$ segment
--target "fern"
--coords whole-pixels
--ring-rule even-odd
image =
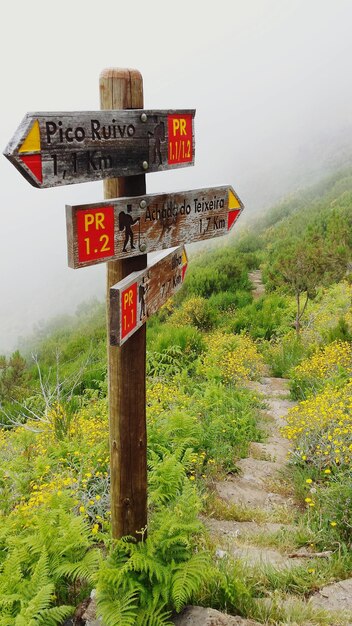
[[[134,592],[130,592],[119,596],[118,598],[101,597],[97,603],[97,609],[98,615],[102,616],[105,626],[131,626],[135,626],[137,613],[138,603],[136,602],[137,598],[137,594]]]
[[[162,489],[161,485],[167,485],[167,509],[161,502],[162,498],[153,496],[155,508],[148,531],[148,536],[145,541],[137,544],[129,540],[118,540],[110,556],[100,569],[98,577],[97,598],[100,613],[106,626],[129,626],[132,622],[137,626],[166,626],[170,624],[170,616],[173,609],[180,610],[191,596],[199,589],[206,577],[209,570],[209,559],[207,555],[196,553],[196,540],[203,527],[197,518],[200,502],[194,487],[188,481],[185,470],[175,454],[167,453],[163,459],[152,453],[150,461],[157,494],[161,493]],[[127,612],[126,620],[119,611],[125,597],[132,597],[134,603],[135,621],[129,622],[131,615]],[[171,471],[176,464],[176,471]]]
[[[0,615],[0,626],[14,626],[15,622],[15,617],[10,616],[2,617]]]
[[[1,534],[3,557],[0,573],[0,626],[36,626],[40,623],[44,626],[54,626],[61,623],[73,610],[65,599],[69,594],[68,582],[81,581],[92,581],[98,566],[98,550],[90,550],[91,542],[89,527],[82,520],[62,509],[43,509],[34,512],[29,524],[21,527],[17,518],[10,518],[7,532]],[[62,602],[63,606],[53,606],[56,595],[58,603]]]
[[[150,470],[149,475],[150,494],[149,498],[151,505],[156,505],[165,504],[174,499],[180,491],[184,482],[185,476],[185,468],[176,455],[167,452],[162,459],[156,453],[151,452],[148,464]]]
[[[24,600],[30,601],[37,593],[37,592],[43,588],[48,584],[49,580],[49,574],[48,561],[47,554],[44,548],[39,560],[35,566],[31,578],[23,582],[21,592]]]
[[[63,576],[72,581],[78,580],[78,578],[93,582],[94,576],[98,566],[100,553],[96,550],[91,550],[84,555],[79,561],[72,562],[66,559],[60,564],[55,567],[54,571],[54,575],[59,577]]]
[[[173,622],[170,621],[171,611],[165,608],[165,604],[162,604],[158,607],[155,605],[149,608],[140,610],[139,614],[137,619],[136,626],[173,626]]]
[[[138,544],[134,552],[124,566],[123,571],[139,572],[145,575],[146,579],[151,583],[157,582],[161,584],[165,582],[165,573],[163,565],[157,558],[155,554],[149,553],[150,547],[148,543],[143,544]]]
[[[192,596],[200,587],[207,575],[207,568],[209,561],[207,555],[203,554],[195,554],[187,561],[179,565],[174,573],[172,581],[172,597],[176,611],[180,612]]]
[[[65,619],[69,618],[74,612],[74,607],[62,605],[63,606],[48,608],[43,610],[39,612],[35,622],[35,626],[56,626],[63,623]]]
[[[16,626],[32,626],[31,621],[34,625],[36,619],[41,611],[49,607],[53,597],[54,590],[54,586],[52,583],[48,583],[40,589],[22,609],[16,618]]]

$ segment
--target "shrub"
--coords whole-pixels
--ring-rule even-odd
[[[217,320],[216,312],[209,301],[200,296],[194,296],[183,301],[182,305],[176,310],[170,319],[171,324],[180,326],[190,324],[201,330],[209,330],[214,326]]]
[[[191,360],[196,358],[203,351],[205,346],[203,336],[199,330],[190,326],[176,326],[169,324],[164,324],[159,334],[152,332],[148,334],[147,347],[151,346],[154,352],[161,353],[166,351],[172,346],[177,346],[182,350],[184,357]]]
[[[288,377],[291,371],[307,354],[307,348],[300,337],[297,337],[297,333],[290,333],[282,338],[273,340],[263,348],[264,357],[266,361],[270,366],[272,375],[276,377]]]
[[[257,346],[251,338],[245,335],[236,335],[224,333],[218,331],[207,338],[207,351],[199,367],[199,371],[207,378],[221,380],[227,383],[231,383],[242,380],[249,379],[258,379],[264,372],[264,361],[262,356],[258,351]]]
[[[330,535],[336,546],[336,542],[345,542],[351,546],[352,544],[352,476],[341,475],[317,491],[316,502],[316,506],[320,529],[322,527]]]
[[[328,383],[337,384],[352,374],[352,346],[347,342],[336,341],[320,349],[312,356],[306,359],[296,366],[292,372],[290,385],[292,396],[297,399],[307,398],[310,394],[318,392],[321,389]]]
[[[283,434],[295,443],[295,449],[291,456],[293,461],[313,468],[322,478],[351,467],[352,453],[352,380],[338,389],[329,384],[319,395],[302,401],[297,405],[290,409],[287,416],[287,424],[282,430]]]
[[[257,425],[257,402],[250,391],[225,385],[217,381],[195,382],[193,378],[188,388],[181,376],[170,380],[159,381],[149,380],[147,391],[147,415],[149,451],[163,455],[165,450],[171,453],[178,453],[178,458],[185,466],[190,477],[200,477],[204,472],[213,474],[222,470],[233,471],[236,466],[236,460],[248,451],[249,442],[260,437]]]
[[[261,440],[261,434],[257,425],[257,406],[252,394],[249,390],[236,388],[224,385],[215,381],[210,381],[196,388],[193,398],[193,410],[197,412],[201,427],[197,450],[204,454],[204,465],[209,471],[213,464],[224,471],[228,472],[236,470],[236,462],[238,458],[247,456],[250,442]],[[200,462],[198,457],[196,464]]]
[[[222,312],[229,311],[233,311],[237,308],[240,308],[252,302],[252,296],[250,292],[243,290],[237,290],[233,292],[231,291],[225,291],[216,293],[211,295],[208,300],[209,304],[212,308]]]
[[[346,318],[340,317],[336,325],[328,329],[327,334],[327,342],[342,341],[352,341],[352,335],[348,324]]]
[[[224,291],[235,291],[238,289],[244,289],[249,291],[251,287],[248,277],[248,272],[237,250],[231,246],[225,246],[201,255],[193,260],[187,273],[183,290],[182,298],[192,295],[196,295],[208,298],[213,294]]]
[[[302,329],[302,337],[305,343],[316,344],[328,343],[337,340],[347,341],[350,340],[352,331],[352,314],[351,309],[352,287],[345,279],[339,283],[332,285],[328,288],[320,288],[314,301],[315,302],[311,302],[308,308],[306,321],[304,323]]]
[[[266,295],[237,311],[232,322],[230,324],[230,328],[233,332],[238,333],[244,331],[248,332],[253,338],[257,338],[269,340],[275,337],[280,336],[288,332],[293,325],[294,313],[291,298],[277,294]]]

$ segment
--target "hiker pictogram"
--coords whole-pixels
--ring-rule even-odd
[[[145,299],[146,293],[148,289],[148,277],[143,277],[143,278],[139,286],[139,294],[138,294],[140,305],[140,321],[146,314],[146,306]]]
[[[132,228],[138,221],[140,225],[140,217],[133,219],[132,214],[131,216],[132,210],[132,205],[127,203],[127,213],[121,211],[119,215],[119,230],[121,231],[125,230],[125,238],[123,248],[123,252],[127,252],[126,247],[129,241],[131,250],[135,249],[134,242],[134,234]],[[139,229],[139,241],[140,239],[140,227]]]
[[[160,166],[163,161],[162,157],[161,148],[161,142],[165,142],[165,125],[163,121],[161,121],[155,126],[154,133],[148,132],[150,139],[154,138],[153,144],[152,161],[154,164],[158,162]]]

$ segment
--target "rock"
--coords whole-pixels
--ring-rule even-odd
[[[94,598],[89,601],[90,602],[82,616],[83,621],[84,620],[87,625],[95,626],[95,624],[101,624],[101,622],[100,621],[96,619],[96,602]]]
[[[172,622],[177,626],[261,626],[259,623],[254,621],[235,616],[224,614],[214,609],[195,606],[187,606]]]
[[[352,578],[340,581],[324,587],[321,589],[311,597],[309,602],[315,607],[324,609],[330,611],[340,611],[345,610],[352,612]]]
[[[228,553],[225,551],[221,549],[217,549],[215,553],[215,556],[218,558],[222,559],[228,556]]]

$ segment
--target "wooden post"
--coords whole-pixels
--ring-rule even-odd
[[[146,325],[144,324],[122,347],[110,346],[108,328],[108,365],[110,444],[111,501],[112,535],[115,539],[129,534],[141,539],[139,532],[147,525],[147,473],[146,450]],[[141,74],[137,70],[112,68],[103,70],[100,76],[100,89],[101,109],[131,109],[143,108],[143,86]],[[109,325],[110,311],[110,302],[109,293],[110,287],[134,271],[144,269],[148,263],[146,254],[139,256],[107,263],[107,319]],[[104,197],[108,199],[123,196],[132,196],[146,194],[145,174],[121,178],[104,180]]]

